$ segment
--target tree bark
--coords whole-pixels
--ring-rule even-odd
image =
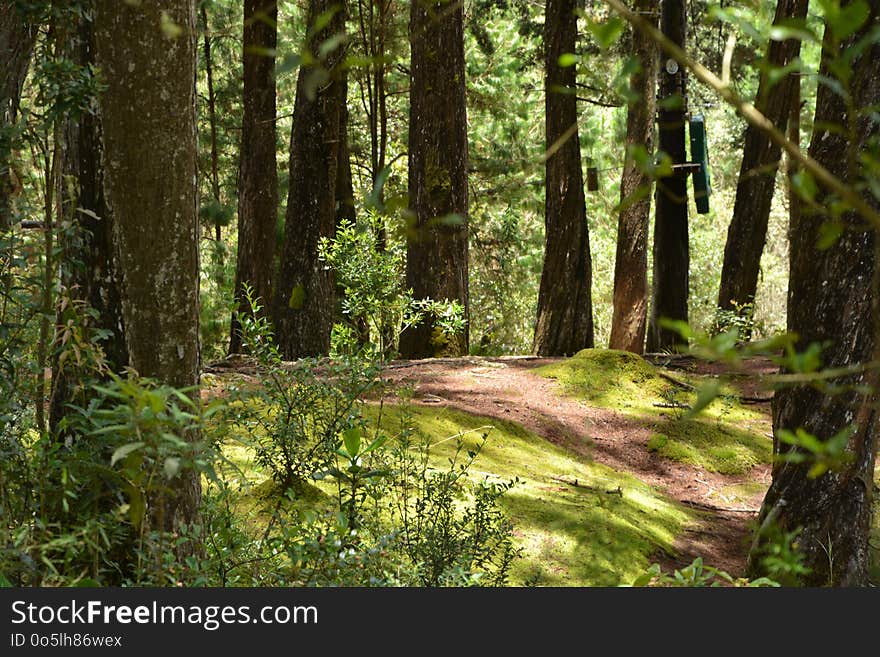
[[[575,53],[577,34],[576,0],[547,0],[545,20],[545,113],[547,157],[545,167],[545,255],[539,291],[533,353],[543,356],[560,356],[569,355],[594,345],[591,291],[592,268],[583,184],[578,126],[577,128],[576,66],[559,66],[560,55]]]
[[[329,352],[335,295],[332,273],[318,258],[318,242],[323,237],[332,238],[335,233],[337,172],[342,125],[342,110],[344,87],[340,74],[344,48],[337,46],[316,64],[302,67],[298,79],[290,151],[290,179],[284,238],[279,273],[274,295],[274,320],[277,340],[282,354],[289,359],[325,355]],[[323,12],[335,11],[331,20],[308,40],[309,49],[316,57],[322,43],[345,30],[345,6],[333,0],[310,0],[307,25],[312,26]]]
[[[0,230],[10,227],[13,220],[11,202],[15,189],[12,179],[12,158],[14,146],[14,127],[17,117],[22,89],[28,70],[37,33],[37,26],[19,11],[15,2],[8,0],[0,2],[0,62],[3,62],[3,76],[0,80]]]
[[[278,185],[276,155],[276,88],[274,51],[277,43],[277,0],[244,0],[243,52],[244,83],[243,88],[243,109],[238,186],[238,249],[234,293],[239,313],[248,314],[250,310],[244,296],[245,285],[249,285],[267,314],[272,297],[272,280],[278,208]],[[241,351],[240,323],[233,314],[230,335],[230,354]]]
[[[200,4],[200,14],[203,32],[203,50],[205,61],[207,89],[208,93],[208,107],[210,134],[211,180],[212,194],[215,202],[219,205],[220,201],[219,172],[217,131],[216,108],[213,74],[213,61],[207,9],[205,3]],[[215,224],[215,240],[219,242],[222,236],[221,231],[221,225],[219,219]]]
[[[71,195],[65,186],[63,217],[74,225],[72,236],[65,248],[65,260],[61,265],[62,296],[73,302],[84,302],[96,315],[75,314],[84,324],[85,335],[96,329],[109,331],[110,335],[100,343],[106,363],[113,371],[120,372],[129,364],[120,294],[120,274],[113,241],[114,222],[104,195],[104,175],[102,165],[102,138],[100,117],[94,107],[94,113],[84,113],[67,121],[63,157],[65,177],[73,181]],[[56,431],[66,411],[66,405],[81,399],[76,385],[80,374],[69,362],[59,363],[56,357],[53,367],[53,385],[50,412],[50,426]],[[71,57],[81,68],[95,64],[95,40],[91,19],[82,19],[72,39]],[[63,337],[71,307],[59,308],[56,322]]]
[[[801,582],[806,585],[862,585],[867,583],[874,469],[878,426],[877,370],[870,370],[835,382],[844,388],[836,394],[816,387],[804,386],[777,391],[773,405],[774,430],[802,428],[824,441],[852,426],[846,450],[852,460],[842,468],[811,479],[807,473],[811,463],[775,462],[772,482],[759,515],[763,526],[774,525],[787,532],[801,530],[796,543],[811,572]],[[831,342],[823,353],[823,365],[830,368],[878,361],[878,280],[876,227],[869,226],[852,211],[841,216],[845,229],[839,240],[827,250],[815,248],[822,226],[831,216],[803,212],[791,229],[791,251],[788,330],[797,334],[799,350],[812,343]],[[857,185],[864,180],[857,157],[880,135],[877,124],[860,109],[880,104],[880,46],[876,42],[852,62],[851,105],[826,85],[819,86],[813,135],[808,154],[848,184]],[[875,26],[880,16],[880,0],[870,0],[871,15],[866,25],[840,47],[843,53]],[[760,533],[750,556],[750,573],[762,572],[761,556],[769,536]],[[795,449],[776,439],[773,452],[786,456]],[[877,209],[880,203],[866,188],[864,199]],[[820,74],[832,76],[825,58]],[[847,386],[871,387],[868,395]],[[830,199],[821,192],[817,199],[821,203]],[[826,29],[825,47],[831,43]]]
[[[176,387],[196,387],[199,381],[199,231],[197,190],[196,79],[196,25],[194,0],[160,0],[135,6],[113,0],[97,0],[96,11],[97,60],[107,85],[100,102],[104,142],[103,164],[106,202],[115,220],[115,234],[122,277],[122,310],[130,364],[139,374]],[[162,529],[173,529],[178,523],[196,520],[201,490],[198,472],[182,472],[174,481],[174,491],[159,514]],[[160,27],[164,14],[182,31],[171,38]],[[194,433],[187,437],[195,441],[199,436]],[[190,394],[198,401],[197,391]]]
[[[409,141],[409,197],[411,217],[407,232],[406,281],[415,299],[456,300],[462,304],[467,318],[469,305],[468,282],[468,196],[467,181],[468,149],[465,86],[463,11],[461,3],[415,0],[411,4],[409,33],[411,48]],[[461,334],[447,338],[440,335],[429,317],[418,325],[403,332],[400,339],[400,354],[406,358],[420,358],[444,355],[463,355],[468,353],[469,335],[467,325]]]
[[[342,87],[340,113],[340,132],[336,186],[337,208],[337,224],[344,219],[354,223],[356,216],[351,159],[348,136],[349,112],[347,105],[348,91],[348,71],[341,71],[340,78]]]
[[[733,213],[728,231],[718,299],[718,309],[736,311],[739,306],[754,303],[759,274],[760,262],[764,247],[781,150],[765,133],[750,124],[745,133],[745,142]],[[796,74],[789,74],[773,86],[768,75],[769,70],[784,68],[800,55],[800,39],[789,39],[784,41],[771,41],[764,62],[765,68],[759,83],[755,107],[771,121],[784,130],[799,79]],[[774,25],[806,17],[808,0],[778,0],[774,21]]]
[[[674,170],[672,174],[657,180],[653,256],[653,290],[646,349],[651,352],[674,348],[682,340],[677,332],[661,326],[661,318],[688,322],[689,265],[687,178],[682,170]],[[669,156],[674,166],[687,162],[685,141],[686,99],[686,76],[683,68],[669,65],[673,60],[662,59],[659,80],[659,98],[668,103],[659,110],[658,121],[659,150]],[[684,47],[686,40],[686,0],[662,0],[661,31],[675,44]],[[681,100],[677,103],[667,102],[676,97]]]
[[[630,89],[639,96],[628,106],[626,139],[627,155],[621,179],[621,203],[623,207],[619,214],[615,268],[612,324],[609,347],[639,354],[644,353],[648,299],[647,268],[648,233],[651,205],[652,179],[629,154],[632,147],[643,146],[648,157],[653,157],[654,137],[655,92],[657,81],[658,57],[654,41],[638,29],[632,28],[631,54],[639,60],[639,69],[630,76]],[[659,7],[659,0],[637,0],[635,7],[642,15],[650,17]],[[656,25],[656,19],[649,19]]]

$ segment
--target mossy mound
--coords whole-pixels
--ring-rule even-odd
[[[537,368],[535,373],[558,380],[566,393],[586,400],[595,405],[622,411],[629,410],[645,411],[652,408],[654,403],[660,403],[673,392],[674,384],[661,377],[657,369],[638,355],[624,351],[605,349],[584,349],[565,361]]]

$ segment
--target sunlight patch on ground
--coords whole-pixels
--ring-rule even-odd
[[[772,458],[772,441],[767,435],[770,429],[770,420],[766,415],[737,401],[729,388],[721,387],[722,394],[696,417],[687,418],[687,407],[696,401],[696,392],[673,382],[669,377],[690,386],[699,387],[708,377],[686,376],[676,371],[675,376],[664,373],[637,355],[621,351],[602,349],[587,349],[564,361],[535,369],[538,374],[557,380],[565,393],[584,400],[593,405],[625,414],[652,431],[646,447],[664,457],[724,474],[744,474],[756,465],[770,463]]]

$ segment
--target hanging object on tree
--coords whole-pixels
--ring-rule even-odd
[[[709,210],[709,197],[711,193],[710,179],[709,175],[705,120],[702,114],[697,114],[690,119],[690,136],[691,162],[701,165],[693,173],[693,183],[695,204],[699,214],[707,214]]]
[[[589,166],[587,169],[587,190],[590,192],[594,192],[599,190],[599,184],[598,171],[597,167],[593,166]]]

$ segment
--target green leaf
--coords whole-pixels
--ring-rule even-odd
[[[364,450],[363,450],[362,454],[366,454],[371,452],[382,447],[387,441],[387,436],[382,435],[376,439]]]
[[[188,443],[177,435],[167,432],[163,432],[159,435],[167,442],[179,449],[183,449],[187,447]]]
[[[326,27],[330,23],[334,16],[339,11],[339,7],[334,7],[320,14],[316,19],[309,31],[309,37],[319,32]]]
[[[659,564],[653,564],[647,571],[635,579],[632,584],[633,587],[643,587],[649,585],[651,581],[661,574],[661,570]]]
[[[697,415],[714,401],[718,396],[720,392],[720,384],[716,381],[709,381],[698,388],[696,400],[686,415],[686,418],[691,418]]]
[[[368,207],[375,209],[380,212],[384,212],[384,205],[381,201],[382,195],[382,190],[387,180],[391,173],[391,169],[389,166],[385,166],[377,177],[373,188],[367,198],[367,203]]]
[[[796,60],[783,67],[772,67],[767,72],[767,81],[771,88],[780,82],[788,75],[801,69],[801,62]]]
[[[696,336],[693,330],[687,322],[680,320],[674,320],[666,318],[661,318],[660,323],[661,327],[676,332],[681,336],[683,340],[688,340],[694,338]]]
[[[600,22],[588,21],[587,27],[599,46],[603,49],[607,49],[617,41],[624,31],[626,23],[616,15],[607,20]]]
[[[144,442],[141,441],[137,442],[129,443],[118,448],[114,452],[111,458],[111,466],[116,464],[119,460],[123,459],[130,454],[144,446]]]
[[[564,68],[570,67],[578,63],[578,55],[571,53],[563,53],[558,59],[558,66]]]
[[[85,578],[78,581],[74,586],[80,588],[92,588],[101,587],[100,583],[96,580],[91,578]]]
[[[343,435],[343,442],[346,451],[350,457],[356,457],[359,453],[361,441],[361,433],[359,429],[355,427],[344,430]]]
[[[347,41],[347,35],[343,32],[332,36],[324,41],[320,44],[318,53],[320,57],[324,57],[334,51]]]
[[[313,480],[320,481],[324,479],[329,476],[340,478],[345,478],[345,474],[337,468],[330,468],[325,470],[313,472],[311,476]]]
[[[831,11],[826,14],[826,20],[830,26],[834,35],[838,40],[843,41],[856,32],[864,25],[870,14],[870,9],[868,3],[864,0],[854,0],[845,6],[840,7],[838,11]]]
[[[781,585],[777,582],[773,580],[766,577],[762,577],[751,581],[747,584],[747,587],[780,587]]]
[[[819,234],[816,245],[817,250],[826,250],[835,245],[842,235],[845,229],[845,225],[840,220],[830,220],[822,223],[819,229]]]
[[[125,424],[116,424],[114,425],[109,425],[93,431],[89,434],[95,436],[99,435],[112,434],[116,433],[124,435],[126,433],[130,431],[130,426]]]
[[[375,469],[367,471],[361,474],[361,479],[371,478],[382,477],[390,475],[391,471],[387,469]]]
[[[804,41],[814,42],[818,41],[816,35],[806,27],[802,25],[797,26],[793,25],[776,25],[771,27],[769,34],[771,40],[776,41],[783,41],[793,39]]]
[[[657,104],[660,109],[671,110],[676,110],[684,108],[684,102],[681,95],[676,93],[668,97],[658,100]]]
[[[283,74],[297,68],[301,65],[303,59],[297,52],[292,54],[289,54],[283,57],[276,69],[276,76],[280,77]]]
[[[804,170],[800,170],[791,176],[791,182],[795,190],[801,198],[807,201],[813,201],[818,191],[818,188],[811,174]]]

